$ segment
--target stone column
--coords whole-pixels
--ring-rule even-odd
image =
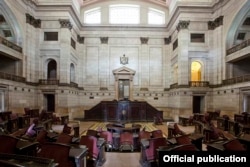
[[[189,81],[189,73],[190,69],[189,64],[189,58],[188,60],[189,54],[188,56],[189,48],[189,42],[190,40],[188,27],[189,25],[189,21],[179,21],[179,23],[177,27],[178,33],[178,85],[188,85]]]
[[[69,20],[59,20],[60,24],[61,24],[60,35],[60,42],[61,46],[60,55],[60,61],[57,67],[58,71],[57,77],[58,77],[60,83],[70,83],[70,59],[71,41],[71,30],[72,26]]]
[[[142,88],[147,88],[148,90],[149,84],[149,55],[147,41],[148,43],[148,38],[141,37],[140,40],[141,38],[141,49],[140,60],[139,58],[140,64],[139,62],[140,66],[139,70],[141,73],[141,75],[139,79],[141,87]]]

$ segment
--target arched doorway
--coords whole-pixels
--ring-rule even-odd
[[[47,71],[47,79],[56,79],[57,77],[57,64],[55,60],[51,60],[48,62]]]

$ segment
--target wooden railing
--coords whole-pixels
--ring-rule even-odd
[[[0,36],[0,44],[2,44],[18,52],[22,53],[22,48],[19,46],[10,41],[9,41],[4,38]]]
[[[224,85],[228,85],[240,83],[250,81],[250,74],[242,76],[241,76],[228,79],[222,81],[223,86]]]
[[[192,87],[208,87],[209,86],[209,82],[205,81],[189,81],[189,86]]]
[[[26,79],[23,77],[11,74],[8,73],[0,72],[0,79],[13,80],[11,81],[21,82],[25,82]]]
[[[226,54],[229,55],[242,49],[248,46],[250,46],[250,39],[246,40],[239,44],[235,46],[234,46],[226,51]]]

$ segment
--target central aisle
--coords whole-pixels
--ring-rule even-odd
[[[135,153],[120,153],[106,152],[106,161],[103,166],[104,167],[141,167],[141,166],[139,162],[140,157],[140,153],[139,152]]]

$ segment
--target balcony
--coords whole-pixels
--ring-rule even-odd
[[[232,54],[249,46],[250,46],[250,39],[246,40],[239,44],[227,50],[226,53],[228,55]]]
[[[15,75],[2,72],[0,72],[0,79],[4,79],[18,82],[25,82],[26,80],[24,77],[18,76]]]
[[[9,41],[4,38],[0,36],[0,44],[2,44],[20,53],[22,53],[22,48],[19,46],[15,44],[10,41]]]
[[[222,83],[225,87],[225,85],[230,85],[239,83],[246,82],[250,81],[250,74],[242,76],[241,76],[228,79],[222,81]]]
[[[192,87],[209,87],[209,82],[205,81],[189,81],[189,86]]]

